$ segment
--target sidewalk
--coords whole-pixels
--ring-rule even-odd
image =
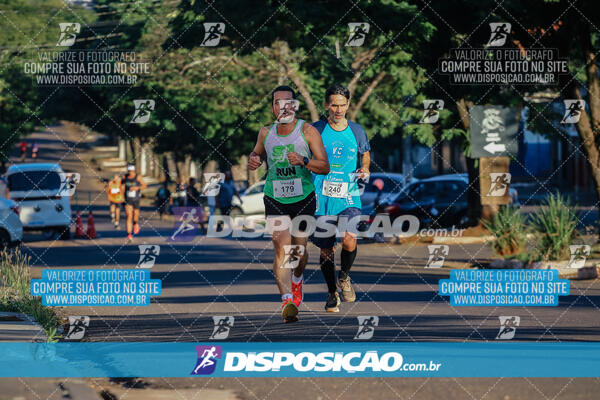
[[[20,313],[10,312],[0,312],[0,342],[46,342],[48,339],[42,327],[34,320],[30,317]]]

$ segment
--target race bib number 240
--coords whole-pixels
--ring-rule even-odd
[[[322,194],[327,197],[344,198],[348,196],[348,182],[338,182],[324,181],[323,184]]]

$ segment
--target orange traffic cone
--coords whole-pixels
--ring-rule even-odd
[[[95,228],[93,215],[91,209],[90,211],[88,221],[87,234],[88,239],[93,239],[97,238],[97,234]]]
[[[76,216],[76,227],[75,238],[85,238],[85,234],[82,222],[81,215],[79,211],[77,211]]]

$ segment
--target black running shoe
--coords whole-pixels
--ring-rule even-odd
[[[339,312],[339,306],[341,303],[339,295],[336,291],[335,293],[329,293],[328,296],[325,306],[325,310],[328,312]]]

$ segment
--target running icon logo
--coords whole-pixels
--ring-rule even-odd
[[[449,253],[449,245],[428,245],[429,258],[424,268],[441,268],[443,265],[446,257]]]
[[[156,259],[160,253],[160,245],[138,245],[140,253],[139,259],[136,268],[147,268],[145,269],[151,268],[154,266]]]
[[[510,23],[501,22],[499,23],[490,23],[491,35],[486,47],[498,47],[504,45],[510,33],[511,27]]]
[[[212,340],[223,340],[228,338],[230,331],[234,324],[234,316],[213,316],[214,326],[213,331],[209,339]]]
[[[562,124],[569,124],[578,123],[581,117],[581,113],[585,108],[585,100],[574,100],[564,100],[565,108],[565,113],[561,121]]]
[[[130,123],[141,124],[148,122],[152,111],[155,109],[155,101],[151,99],[136,99],[138,100],[133,100],[134,104],[134,113]]]
[[[201,220],[202,215],[202,211],[200,207],[173,207],[173,212],[175,219],[174,231],[170,239],[174,241],[191,241],[196,236],[198,229],[198,225]]]
[[[216,370],[217,360],[221,359],[222,355],[222,346],[205,346],[195,346],[198,358],[196,365],[194,369],[191,373],[191,375],[210,375]]]
[[[491,183],[490,188],[486,196],[496,197],[500,197],[505,195],[509,187],[511,179],[511,173],[490,173],[490,179]]]
[[[202,196],[213,196],[213,197],[218,195],[221,187],[221,185],[224,181],[225,175],[224,173],[204,173],[205,184],[202,189]]]
[[[281,99],[276,101],[279,107],[279,112],[276,120],[280,123],[290,123],[294,118],[296,113],[299,109],[299,101],[294,99]]]
[[[361,173],[352,172],[354,173],[350,173],[350,181],[352,182],[356,182],[355,189],[357,192],[356,194],[354,190],[350,191],[352,196],[359,195],[357,196],[362,196],[368,183],[370,179],[370,175],[365,176],[367,177],[361,178]]]
[[[80,32],[80,23],[64,23],[59,23],[60,35],[56,46],[64,46],[68,47],[72,46],[75,42],[77,36]]]
[[[80,173],[66,173],[62,172],[58,175],[60,175],[60,181],[61,179],[60,188],[57,196],[73,196],[75,192],[77,186],[80,182]]]
[[[292,269],[296,268],[299,264],[301,259],[305,252],[305,245],[284,245],[284,259],[282,264],[280,268],[287,268]]]
[[[570,245],[569,247],[571,255],[570,260],[567,266],[569,268],[574,268],[576,269],[584,267],[587,258],[590,254],[592,248],[588,245]]]
[[[358,329],[357,333],[354,338],[356,340],[368,340],[372,338],[374,334],[375,329],[378,325],[379,321],[379,316],[357,316],[358,322]]]
[[[356,22],[352,23],[348,23],[349,31],[349,37],[345,45],[347,47],[359,47],[363,45],[366,37],[366,35],[369,31],[370,27],[370,23],[360,22]]]
[[[498,340],[509,340],[514,338],[516,331],[516,327],[518,327],[520,323],[520,316],[499,316],[500,324],[499,331],[495,339]]]
[[[69,316],[69,330],[63,339],[68,340],[79,340],[83,339],[86,330],[89,325],[90,320],[89,316]]]
[[[424,110],[423,116],[419,123],[423,123],[432,124],[437,122],[439,118],[439,113],[444,107],[444,101],[438,99],[434,100],[423,100]]]
[[[205,34],[201,46],[210,47],[214,47],[218,45],[220,41],[221,37],[224,33],[225,29],[225,24],[221,22],[216,23],[212,22],[207,22],[203,24],[205,30]]]

